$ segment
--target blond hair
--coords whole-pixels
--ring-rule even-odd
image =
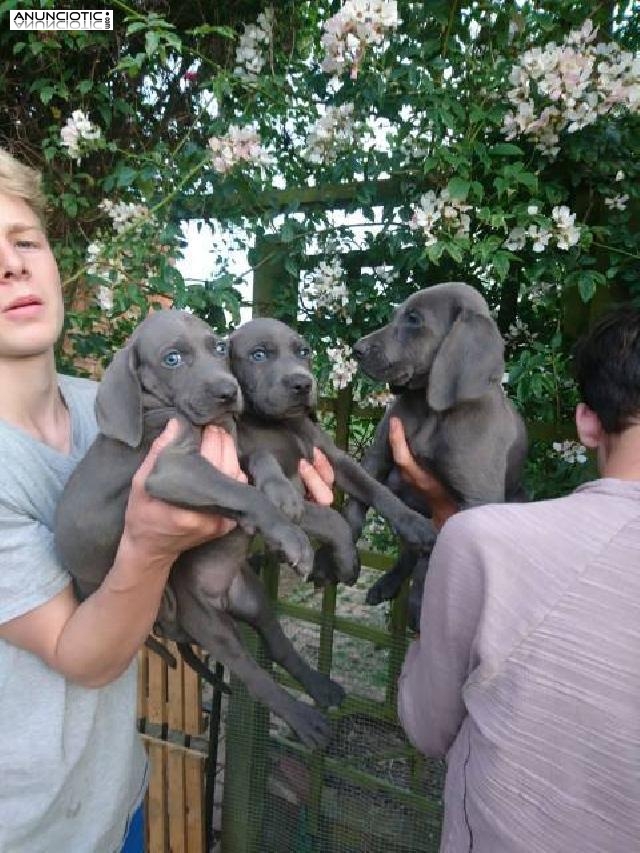
[[[0,148],[0,192],[20,198],[33,210],[44,228],[46,217],[46,199],[41,186],[42,181],[40,172],[21,163],[4,149]]]

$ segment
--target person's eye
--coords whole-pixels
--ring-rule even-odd
[[[267,351],[263,348],[257,348],[250,353],[250,358],[257,362],[261,362],[267,359]]]
[[[215,348],[216,353],[223,355],[227,353],[228,347],[228,343],[225,341],[220,341],[216,343]]]
[[[417,312],[411,311],[405,315],[405,320],[409,326],[416,326],[420,325],[422,321],[420,316]]]
[[[37,248],[39,244],[38,245],[37,241],[25,239],[21,239],[16,241],[16,246],[19,248]]]
[[[173,350],[166,353],[163,357],[162,361],[165,366],[171,368],[175,368],[179,366],[182,362],[182,355],[178,350]]]
[[[308,347],[302,346],[300,348],[299,346],[297,353],[300,358],[302,358],[306,359],[310,357],[310,350]]]

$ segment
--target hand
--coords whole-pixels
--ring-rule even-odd
[[[401,420],[393,416],[390,420],[389,433],[389,441],[394,460],[401,473],[402,477],[425,497],[431,512],[434,525],[438,531],[448,518],[459,510],[459,506],[442,483],[434,476],[420,467],[412,455],[408,445]]]
[[[299,473],[307,492],[307,497],[314,502],[324,506],[330,506],[333,501],[333,495],[334,471],[328,459],[318,448],[314,448],[313,464],[302,458],[299,463]]]
[[[144,484],[162,450],[178,437],[180,426],[173,418],[160,436],[156,439],[132,480],[132,486],[125,517],[125,529],[123,535],[142,552],[144,558],[151,562],[155,559],[174,561],[180,553],[210,540],[223,536],[236,526],[236,522],[223,516],[183,509],[151,497],[146,491]],[[240,468],[233,438],[221,428],[210,426],[203,431],[200,453],[213,465],[229,477],[244,482],[246,477]]]

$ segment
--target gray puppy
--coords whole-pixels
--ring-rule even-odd
[[[313,419],[316,388],[310,365],[310,347],[302,337],[282,322],[269,318],[258,318],[243,325],[231,335],[231,366],[243,392],[244,410],[238,424],[238,441],[243,466],[260,490],[289,517],[297,519],[304,530],[324,544],[337,567],[337,578],[351,584],[356,579],[359,567],[353,540],[349,529],[340,515],[333,510],[304,502],[297,473],[300,458],[311,460],[314,446],[320,448],[334,466],[336,485],[347,493],[375,507],[414,548],[422,550],[430,547],[433,535],[428,523],[422,516],[407,507],[384,486],[366,473],[357,462],[336,447],[333,441]]]
[[[307,665],[293,648],[273,614],[259,579],[246,563],[249,533],[258,530],[271,548],[281,552],[306,578],[314,559],[306,535],[255,488],[229,478],[209,464],[199,453],[199,428],[213,422],[232,430],[242,400],[237,382],[230,372],[226,341],[216,336],[208,325],[192,315],[177,311],[162,311],[147,316],[113,360],[99,386],[96,407],[99,435],[71,476],[59,502],[56,520],[56,546],[62,562],[74,577],[79,594],[84,598],[97,588],[112,565],[122,533],[131,480],[153,441],[171,417],[177,417],[183,426],[179,438],[161,453],[145,485],[151,495],[182,507],[218,513],[237,520],[239,527],[227,536],[183,553],[172,569],[154,630],[181,643],[197,642],[242,679],[252,694],[288,722],[303,742],[312,747],[326,743],[330,733],[327,721],[317,710],[296,700],[261,669],[244,647],[233,619],[245,620],[261,633],[272,657],[293,675],[322,707],[339,704],[345,695],[341,687]]]
[[[363,371],[374,379],[387,382],[397,398],[389,407],[361,464],[373,477],[387,484],[409,504],[419,508],[422,499],[403,483],[393,462],[389,442],[389,420],[394,415],[402,420],[410,450],[420,465],[440,478],[463,509],[485,503],[526,499],[520,481],[528,445],[523,421],[503,393],[500,381],[504,372],[503,342],[484,299],[475,289],[461,282],[443,283],[415,293],[397,308],[389,324],[360,340],[353,349]],[[373,604],[393,597],[413,570],[416,579],[411,598],[411,622],[417,628],[424,576],[428,562],[426,556],[419,557],[409,551],[402,554],[396,566],[370,589],[367,600]],[[360,535],[368,502],[350,501],[344,511],[356,539]]]

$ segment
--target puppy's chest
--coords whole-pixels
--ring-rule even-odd
[[[442,416],[425,407],[417,410],[413,407],[404,407],[400,400],[392,415],[399,417],[402,422],[408,444],[413,456],[426,468],[432,468],[435,459],[444,451],[442,439],[443,435],[442,426]]]
[[[286,476],[290,478],[297,475],[299,459],[304,458],[310,459],[312,454],[312,448],[309,443],[285,425],[274,425],[245,421],[241,419],[238,424],[238,444],[241,463],[257,451],[268,452],[275,457]]]

